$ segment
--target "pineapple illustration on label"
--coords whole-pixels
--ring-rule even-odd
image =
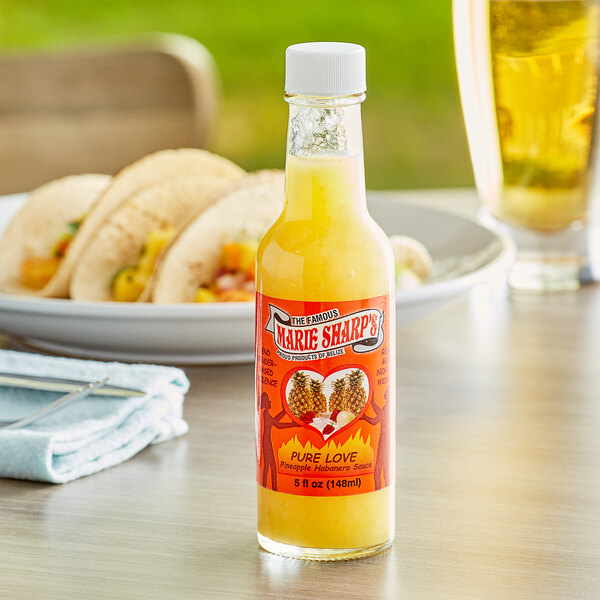
[[[325,440],[329,437],[363,413],[367,404],[367,391],[362,382],[369,387],[368,378],[363,370],[351,368],[338,370],[324,377],[321,373],[308,369],[294,371],[287,383],[285,397],[290,416],[297,419],[299,425],[305,426],[319,430]]]
[[[288,405],[291,411],[295,416],[300,417],[304,414],[312,412],[313,402],[311,390],[308,387],[308,378],[306,374],[301,371],[296,371],[291,379],[292,383],[292,388],[288,395]]]
[[[362,384],[364,375],[360,369],[356,369],[347,375],[347,385],[345,389],[342,404],[342,409],[357,415],[361,413],[365,406],[367,401],[367,394]]]
[[[332,412],[336,410],[341,411],[343,407],[342,406],[346,383],[344,376],[335,380],[333,384],[333,390],[329,398],[328,408]]]
[[[310,379],[310,387],[312,395],[313,405],[314,412],[318,415],[327,411],[327,399],[323,391],[323,382],[316,379]]]
[[[257,397],[270,396],[269,410],[259,408],[257,427],[262,444],[257,455],[257,475],[259,484],[267,488],[294,494],[322,496],[349,495],[369,492],[391,485],[389,419],[390,353],[386,341],[390,326],[386,319],[392,299],[386,296],[360,301],[325,303],[289,301],[267,297],[258,293],[257,298],[257,343],[261,353],[256,367],[262,373],[257,379]],[[268,452],[264,446],[267,442],[260,432],[269,429]]]

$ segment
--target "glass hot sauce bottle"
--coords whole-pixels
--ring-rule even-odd
[[[286,100],[290,106],[287,147],[285,204],[282,214],[262,240],[257,254],[256,345],[256,410],[258,505],[258,541],[265,550],[291,557],[320,560],[356,558],[376,553],[391,545],[394,535],[395,383],[394,260],[389,240],[367,212],[360,108],[366,89],[364,48],[354,44],[326,42],[293,45],[286,50]]]

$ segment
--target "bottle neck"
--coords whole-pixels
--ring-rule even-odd
[[[293,95],[286,95],[286,100],[290,106],[287,143],[287,155],[305,158],[312,158],[349,155],[362,157],[363,147],[360,104],[365,100],[365,93],[351,96],[323,98]]]
[[[364,94],[346,97],[322,98],[286,95],[290,108],[288,130],[286,167],[286,211],[288,218],[308,220],[317,218],[340,219],[355,213],[364,213],[366,209],[362,134],[360,104],[364,99]]]

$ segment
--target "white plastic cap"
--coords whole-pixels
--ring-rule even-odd
[[[366,91],[366,59],[364,47],[350,43],[326,42],[294,44],[286,49],[286,66],[285,89],[286,93],[310,96],[346,96]]]

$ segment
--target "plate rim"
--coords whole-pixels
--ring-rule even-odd
[[[54,342],[32,336],[11,336],[18,350],[23,350],[29,352],[41,352],[64,357],[105,361],[113,361],[130,362],[142,364],[152,364],[156,363],[174,365],[199,366],[208,366],[242,364],[249,364],[255,360],[255,350],[249,352],[207,353],[190,352],[186,353],[176,352],[158,352],[148,353],[137,351],[127,351],[102,348],[86,348],[66,343]]]

